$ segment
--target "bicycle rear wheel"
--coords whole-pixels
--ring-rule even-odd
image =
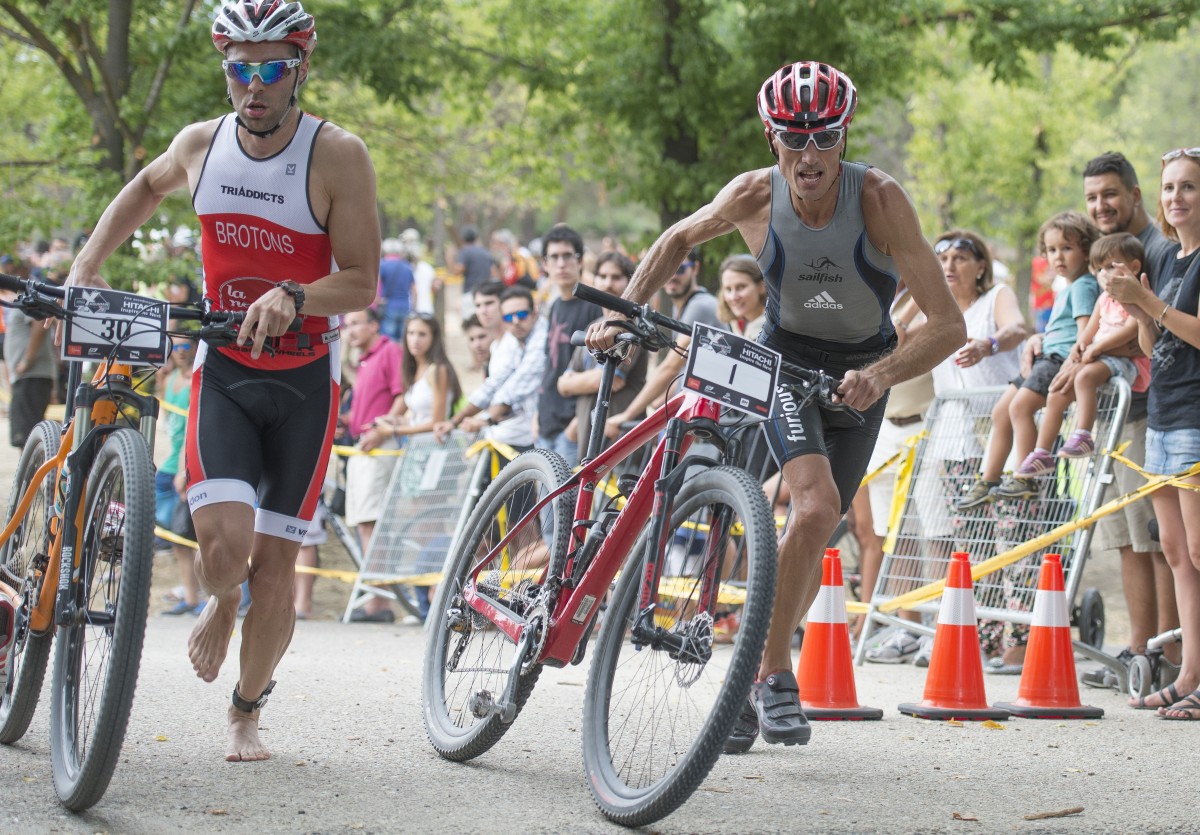
[[[566,492],[514,533],[511,525],[571,476],[570,469],[559,454],[539,449],[522,454],[505,467],[483,495],[467,522],[467,534],[441,584],[427,620],[429,631],[423,679],[423,710],[427,735],[440,756],[459,762],[475,758],[492,747],[506,732],[516,713],[505,722],[497,707],[509,682],[517,648],[505,634],[466,604],[462,594],[467,581],[474,579],[479,592],[511,610],[517,618],[548,617],[548,612],[538,612],[538,587],[532,584],[541,566],[550,561],[550,574],[557,573],[568,547],[576,490]],[[517,714],[524,705],[541,672],[541,664],[529,664],[520,671],[514,703]],[[475,567],[504,536],[514,534],[507,547],[475,571]]]
[[[688,478],[674,500],[653,621],[646,624],[638,606],[650,533],[647,526],[621,573],[599,633],[584,699],[583,754],[589,787],[600,810],[607,818],[626,826],[642,826],[668,815],[688,798],[713,766],[746,699],[760,660],[773,601],[777,554],[773,519],[761,487],[743,470],[720,466]],[[726,584],[719,599],[713,592],[713,578],[736,576],[739,563],[745,565],[745,584],[740,629],[732,645],[713,645],[713,616],[718,605],[735,605],[733,587]]]
[[[135,692],[149,603],[154,519],[153,469],[145,439],[133,429],[120,428],[105,439],[92,466],[85,489],[77,616],[71,625],[59,627],[52,690],[51,751],[55,788],[62,803],[76,812],[93,806],[106,791],[120,754]]]
[[[53,514],[55,479],[51,472],[37,491],[25,516],[0,553],[0,580],[18,592],[16,632],[8,654],[8,678],[0,698],[0,743],[13,744],[25,734],[33,717],[41,691],[53,636],[52,630],[40,635],[31,634],[28,628],[29,612],[36,602],[41,586],[42,570],[35,563],[49,555],[51,541],[49,524]],[[62,427],[55,421],[42,421],[35,425],[22,450],[8,504],[6,520],[12,519],[18,504],[38,469],[58,453]]]

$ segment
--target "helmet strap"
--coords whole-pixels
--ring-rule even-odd
[[[277,132],[287,119],[292,109],[297,103],[296,93],[299,85],[299,78],[297,74],[297,78],[294,84],[292,94],[290,98],[288,106],[275,126],[265,131],[260,131],[249,128],[241,119],[239,114],[235,113],[235,121],[238,126],[254,137],[259,138],[266,138],[271,136]],[[227,87],[227,99],[232,102],[231,95]]]

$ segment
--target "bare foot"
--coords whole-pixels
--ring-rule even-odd
[[[270,758],[270,753],[259,739],[258,726],[260,711],[256,710],[250,713],[241,711],[231,705],[228,710],[227,747],[225,758],[227,762],[245,762],[266,760]]]
[[[224,598],[210,597],[188,640],[188,654],[198,677],[207,682],[214,681],[226,656],[236,618],[241,595],[239,587],[226,594]]]

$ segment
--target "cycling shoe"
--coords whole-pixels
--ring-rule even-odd
[[[785,670],[770,674],[765,681],[755,683],[752,688],[751,699],[755,707],[761,736],[768,744],[801,745],[807,744],[811,736],[811,728],[800,705],[796,677],[789,671]]]
[[[723,750],[724,754],[741,754],[747,752],[753,745],[759,734],[759,727],[758,716],[752,697],[744,703],[731,732],[724,744]]]

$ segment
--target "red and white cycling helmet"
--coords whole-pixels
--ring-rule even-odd
[[[314,18],[303,9],[301,3],[287,0],[235,0],[224,4],[217,14],[212,26],[212,38],[217,49],[223,53],[233,43],[286,42],[294,45],[301,50],[301,57],[308,58],[315,47],[317,39]]]
[[[782,67],[764,82],[758,94],[758,109],[768,135],[774,131],[806,132],[834,128],[845,128],[852,120],[857,104],[857,91],[849,77],[830,65],[815,61],[801,61]]]

